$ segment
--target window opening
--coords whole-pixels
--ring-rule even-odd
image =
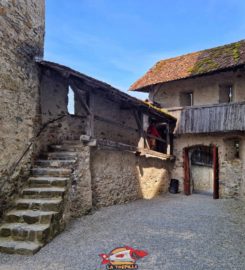
[[[236,138],[232,139],[229,139],[225,140],[226,154],[226,160],[231,161],[235,159],[239,159],[240,157],[240,140]]]
[[[184,92],[186,93],[181,93],[180,96],[180,106],[193,106],[193,92]]]
[[[69,85],[68,92],[68,97],[67,110],[69,114],[74,115],[75,113],[75,95],[73,90]]]
[[[233,101],[233,86],[231,85],[222,85],[220,86],[219,95],[219,103],[229,103]]]
[[[237,140],[234,142],[235,150],[235,158],[238,158],[239,160],[240,156],[240,144],[239,140]]]
[[[191,162],[193,165],[206,166],[212,166],[213,161],[213,157],[212,148],[210,147],[205,147],[199,146],[201,147],[197,147],[193,152],[191,156]]]

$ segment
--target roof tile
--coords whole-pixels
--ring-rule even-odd
[[[151,85],[168,82],[180,79],[206,74],[212,72],[243,65],[245,64],[245,40],[241,40],[241,41],[213,48],[184,55],[164,60],[158,62],[142,77],[133,84],[129,89],[135,91],[140,91],[144,88]]]

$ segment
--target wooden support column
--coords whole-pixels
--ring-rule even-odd
[[[144,113],[140,112],[139,119],[140,122],[139,131],[140,138],[138,143],[138,147],[141,148],[145,148],[145,140],[144,136],[143,123],[143,114]]]
[[[134,115],[138,128],[139,137],[140,137],[138,144],[138,148],[144,148],[145,146],[145,140],[143,126],[143,113],[141,112],[137,113],[139,112],[137,110],[133,110]]]
[[[171,153],[171,144],[170,135],[170,131],[169,124],[166,125],[167,132],[167,136],[166,140],[167,144],[167,154],[170,155]]]
[[[94,94],[91,90],[88,95],[89,102],[88,100],[89,105],[89,109],[90,113],[89,116],[89,120],[87,134],[88,135],[92,138],[94,138]]]

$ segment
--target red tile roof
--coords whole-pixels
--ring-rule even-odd
[[[187,54],[173,58],[162,60],[158,62],[142,77],[133,84],[130,88],[130,90],[135,91],[141,91],[148,92],[147,86],[156,84],[163,83],[199,75],[207,74],[212,72],[224,70],[239,66],[245,64],[245,40],[241,40],[241,41],[205,50]]]

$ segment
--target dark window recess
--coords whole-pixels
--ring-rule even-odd
[[[219,103],[229,103],[233,101],[233,89],[232,85],[220,85],[219,88]]]
[[[192,106],[193,104],[193,92],[187,92],[183,93],[180,93],[180,106]]]
[[[206,166],[212,166],[213,161],[213,157],[212,148],[210,147],[199,147],[194,150],[191,156],[191,162],[193,165]]]
[[[228,139],[223,142],[225,142],[226,150],[226,160],[230,160],[230,161],[235,159],[239,159],[240,157],[240,142],[239,138],[234,138],[232,139]]]
[[[240,156],[240,144],[239,140],[237,140],[234,142],[235,152],[235,158],[238,158],[239,160]]]

